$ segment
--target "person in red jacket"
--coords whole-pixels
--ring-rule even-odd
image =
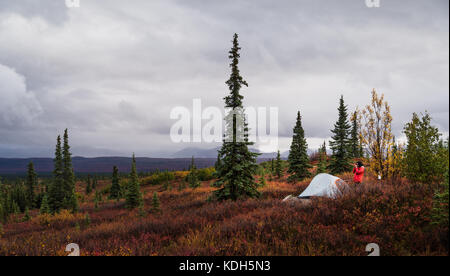
[[[361,184],[363,179],[364,173],[364,167],[362,162],[360,161],[359,161],[354,165],[353,172],[354,176],[353,178],[353,182],[356,184]]]

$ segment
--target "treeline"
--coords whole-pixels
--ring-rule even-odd
[[[213,179],[216,173],[215,168],[207,168],[197,169],[193,157],[189,171],[161,171],[147,172],[138,174],[136,168],[136,160],[133,153],[130,174],[120,173],[116,165],[112,167],[112,174],[108,177],[101,175],[88,175],[77,179],[82,183],[78,192],[75,192],[75,176],[73,172],[67,128],[64,133],[62,145],[60,135],[57,139],[54,162],[54,169],[52,177],[38,178],[31,161],[28,166],[26,179],[0,180],[0,222],[6,222],[12,214],[25,213],[24,219],[29,219],[29,210],[39,209],[40,214],[55,214],[67,209],[73,213],[77,213],[79,201],[84,202],[86,196],[94,193],[94,199],[95,209],[102,202],[104,196],[111,200],[125,199],[125,206],[130,209],[139,208],[142,215],[144,209],[143,196],[140,189],[140,185],[162,185],[164,190],[172,190],[172,181],[176,180],[180,183],[176,189],[183,190],[188,186],[192,188],[198,188],[201,182]],[[157,194],[153,194],[152,210],[159,210],[159,200]],[[111,185],[99,187],[99,182],[106,179],[111,179]]]
[[[311,160],[317,163],[316,173],[324,173],[339,174],[351,170],[355,160],[364,161],[369,170],[383,179],[391,181],[398,181],[402,176],[413,182],[420,183],[442,183],[449,168],[448,138],[444,140],[438,129],[431,124],[432,118],[426,111],[420,115],[414,113],[410,122],[405,125],[403,131],[406,137],[406,142],[402,143],[398,142],[392,132],[392,118],[389,104],[384,99],[384,95],[379,95],[373,89],[371,103],[362,110],[357,109],[349,115],[348,108],[345,104],[343,96],[339,99],[338,118],[331,132],[331,139],[329,143],[331,155],[327,154],[326,142],[311,156],[307,155],[307,146],[304,131],[302,127],[300,112],[298,113],[288,160],[290,177],[293,182],[311,176]]]
[[[58,135],[55,152],[53,176],[51,180],[39,182],[37,175],[34,169],[33,163],[29,163],[25,182],[17,181],[13,183],[5,184],[0,183],[0,220],[4,221],[7,220],[10,214],[25,212],[28,218],[28,210],[39,208],[42,213],[56,213],[63,209],[71,210],[73,212],[77,212],[78,208],[78,200],[75,191],[75,178],[73,170],[67,128],[63,136],[63,142]]]

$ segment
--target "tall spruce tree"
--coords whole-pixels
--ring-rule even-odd
[[[64,186],[63,171],[63,161],[61,147],[61,138],[58,134],[56,146],[54,162],[53,179],[49,186],[49,190],[48,197],[50,209],[52,213],[58,212],[63,207],[64,195],[63,184]]]
[[[117,166],[113,166],[112,183],[110,191],[110,198],[113,199],[119,199],[120,197],[120,192],[121,188],[120,186],[118,173],[119,173]]]
[[[136,168],[136,162],[134,152],[132,158],[132,163],[130,177],[130,181],[127,186],[126,199],[126,207],[130,209],[133,209],[139,206],[142,200],[142,194],[141,194],[139,181]]]
[[[351,170],[352,166],[350,163],[352,158],[351,154],[350,139],[349,140],[351,127],[348,120],[347,107],[345,104],[343,96],[341,96],[339,105],[338,110],[338,120],[334,125],[334,129],[330,131],[333,132],[332,139],[329,143],[332,153],[331,159],[328,168],[332,174],[339,174]]]
[[[247,82],[242,78],[238,67],[240,55],[239,53],[240,49],[238,41],[238,35],[234,33],[233,45],[229,53],[231,72],[230,78],[226,82],[231,93],[224,98],[225,102],[225,107],[231,109],[225,118],[226,124],[226,129],[222,147],[219,152],[219,158],[223,161],[217,172],[217,181],[213,184],[220,189],[213,192],[211,200],[225,200],[229,199],[234,200],[247,197],[258,197],[260,194],[257,189],[258,185],[253,177],[257,170],[256,158],[258,154],[249,151],[248,147],[254,143],[248,141],[248,128],[245,119],[242,101],[243,97],[240,93],[241,86],[248,86]]]
[[[293,130],[293,134],[294,133],[288,159],[289,167],[287,172],[291,174],[287,179],[292,182],[299,181],[311,176],[309,169],[312,167],[309,161],[309,157],[307,151],[308,146],[306,140],[304,130],[302,126],[300,111],[297,115],[296,125]]]
[[[283,174],[282,168],[281,159],[280,151],[278,149],[277,156],[275,166],[275,173],[277,177],[277,178],[281,178]]]
[[[68,132],[65,128],[63,139],[63,178],[64,200],[64,207],[74,212],[78,212],[78,203],[77,198],[75,192],[75,177],[73,169],[69,143]]]
[[[37,181],[37,174],[35,173],[34,166],[32,162],[29,162],[28,166],[26,184],[27,205],[30,208],[34,208],[35,206],[36,195],[35,194],[35,190],[38,184]]]

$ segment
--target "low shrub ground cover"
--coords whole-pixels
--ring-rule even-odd
[[[0,255],[68,255],[64,250],[68,243],[79,243],[82,255],[366,255],[365,246],[375,241],[380,247],[382,255],[448,255],[448,226],[430,224],[433,204],[433,190],[426,186],[411,184],[404,180],[393,183],[384,183],[369,177],[364,184],[351,187],[350,191],[336,200],[323,198],[312,199],[312,205],[305,207],[282,203],[281,199],[290,194],[298,194],[307,187],[309,179],[293,185],[284,180],[268,181],[266,186],[261,188],[262,194],[260,198],[233,202],[229,201],[221,203],[206,201],[213,189],[208,182],[203,182],[201,188],[178,190],[162,191],[158,185],[143,186],[146,211],[151,208],[153,192],[158,192],[161,208],[161,213],[146,212],[145,216],[139,215],[137,210],[131,211],[125,210],[123,201],[106,200],[97,207],[89,200],[80,205],[80,213],[74,214],[64,211],[55,216],[39,215],[37,211],[30,212],[30,221],[12,220],[4,225],[0,243]],[[172,181],[182,181],[183,175],[178,174]],[[106,181],[101,185],[110,185]]]

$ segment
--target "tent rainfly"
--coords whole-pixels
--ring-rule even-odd
[[[309,185],[298,197],[299,198],[319,197],[320,196],[325,197],[336,198],[341,192],[343,188],[347,187],[346,182],[339,178],[329,174],[322,173],[314,177]]]

